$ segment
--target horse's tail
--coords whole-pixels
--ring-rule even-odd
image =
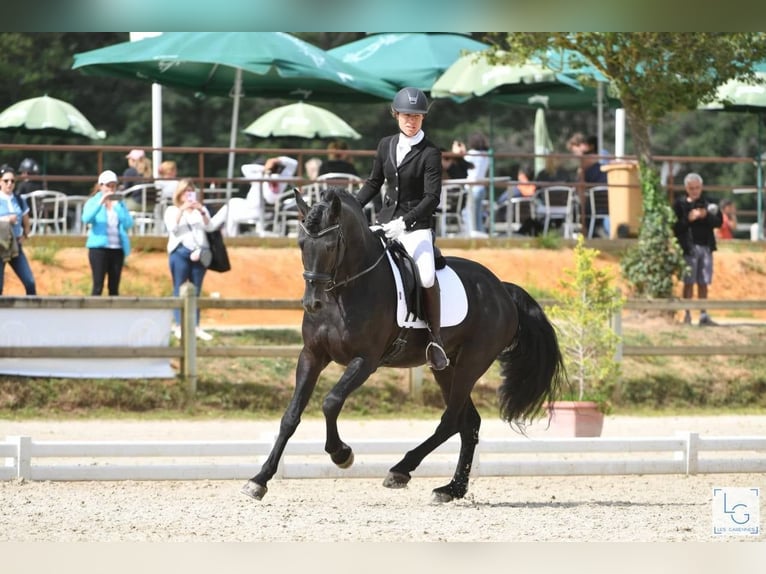
[[[499,356],[502,379],[498,392],[501,419],[523,429],[525,423],[541,415],[545,403],[556,399],[566,374],[557,336],[554,327],[548,319],[540,305],[532,296],[519,286],[509,283],[503,283],[517,308],[519,325],[513,341]]]

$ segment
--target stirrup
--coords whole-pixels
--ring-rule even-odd
[[[450,365],[450,361],[443,347],[434,341],[430,341],[426,347],[426,362],[429,367],[434,370],[442,370],[446,368]],[[445,360],[444,366],[438,369],[429,359],[429,351],[432,346],[436,348],[441,353]]]

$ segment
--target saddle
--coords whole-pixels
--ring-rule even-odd
[[[423,290],[416,263],[400,242],[394,240],[388,244],[388,252],[394,264],[399,271],[402,282],[402,289],[405,299],[404,303],[409,311],[411,321],[426,319],[423,308],[422,294]],[[436,245],[433,245],[436,271],[446,268],[446,260]]]

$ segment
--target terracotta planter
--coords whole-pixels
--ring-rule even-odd
[[[551,415],[550,422],[550,428],[561,436],[584,437],[596,437],[601,435],[604,418],[604,413],[600,411],[596,402],[590,401],[556,401],[547,407],[548,411]]]

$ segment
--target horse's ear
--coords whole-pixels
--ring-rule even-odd
[[[330,207],[330,221],[333,222],[340,220],[341,210],[342,206],[340,197],[336,194],[333,195]]]
[[[302,195],[297,187],[293,188],[294,195],[299,212],[301,221],[305,218],[310,208],[303,198]]]

